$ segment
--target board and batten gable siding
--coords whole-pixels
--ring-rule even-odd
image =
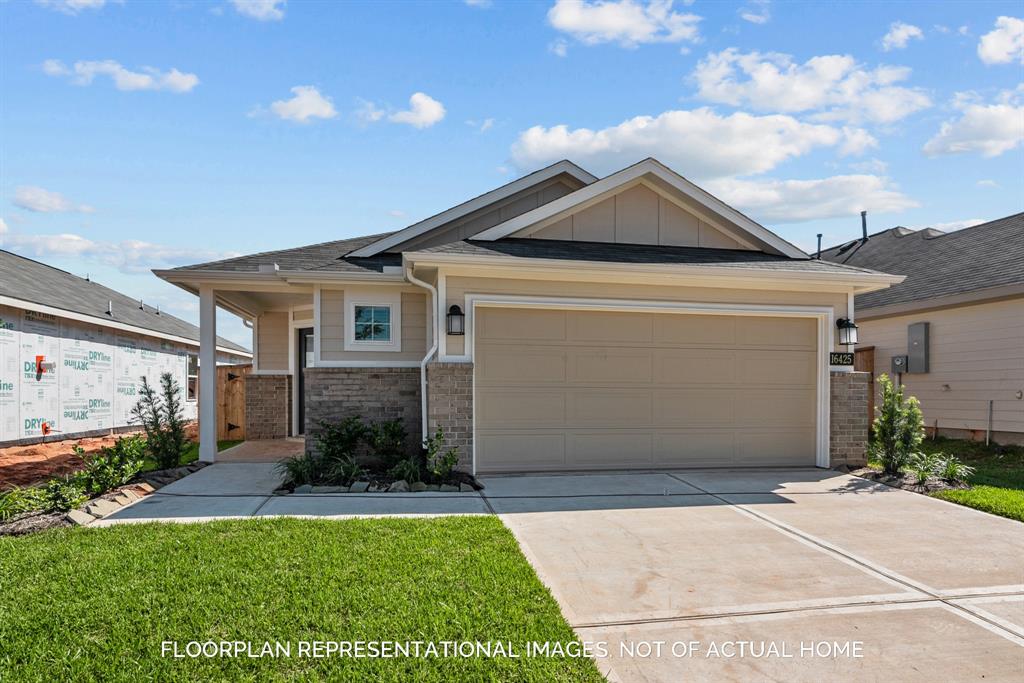
[[[565,178],[559,178],[540,185],[529,188],[502,201],[498,202],[424,235],[407,242],[399,247],[403,251],[411,251],[465,239],[496,225],[566,195],[580,187],[579,182]]]
[[[892,356],[907,354],[908,325],[928,321],[930,354],[928,374],[902,374],[906,391],[920,400],[927,428],[933,428],[937,419],[940,429],[986,430],[989,400],[993,400],[993,431],[1024,433],[1024,400],[1017,399],[1016,392],[1024,390],[1024,297],[1003,301],[936,310],[915,314],[857,321],[861,345],[874,345],[875,375],[890,374]]]
[[[289,312],[269,312],[259,315],[257,325],[257,339],[256,348],[258,356],[256,366],[261,373],[268,372],[288,372],[290,367],[289,350]]]
[[[812,306],[832,306],[835,318],[847,316],[847,294],[831,292],[806,292],[765,289],[739,289],[704,287],[687,287],[609,283],[554,281],[447,276],[446,281],[446,295],[445,308],[454,304],[466,308],[466,294],[491,294],[561,298],[608,299],[701,303],[789,305]],[[464,336],[448,336],[446,342],[448,356],[458,356],[466,353]],[[833,350],[840,351],[846,348],[837,346]],[[471,323],[467,316],[467,326]]]
[[[401,289],[401,339],[402,347],[400,351],[346,351],[344,347],[345,331],[345,289],[321,289],[320,342],[321,361],[421,361],[427,350],[430,335],[428,323],[428,299],[422,289]],[[390,292],[395,291],[392,287],[380,289]]]
[[[563,218],[529,235],[533,238],[580,241],[737,249],[750,249],[691,212],[643,185],[634,185],[614,195]]]
[[[170,372],[185,392],[188,355],[199,352],[196,347],[89,323],[7,306],[0,306],[0,443],[42,440],[42,423],[48,423],[57,439],[130,426],[131,412],[138,399],[142,376],[157,386],[162,373]],[[36,375],[35,358],[40,355],[55,364],[53,370]],[[197,417],[197,402],[183,399],[183,416],[190,421]],[[218,361],[241,362],[243,357],[218,353]]]

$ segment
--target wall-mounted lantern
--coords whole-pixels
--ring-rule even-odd
[[[839,331],[839,343],[842,345],[856,345],[858,342],[858,328],[855,323],[847,318],[841,318],[837,320],[836,325]]]
[[[465,316],[461,309],[458,305],[452,305],[449,309],[446,318],[446,327],[448,335],[464,335],[465,329]]]

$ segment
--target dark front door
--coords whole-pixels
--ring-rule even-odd
[[[298,422],[296,434],[304,434],[305,418],[305,380],[304,369],[313,365],[314,349],[314,328],[303,328],[298,330],[298,390],[297,394],[298,406]]]

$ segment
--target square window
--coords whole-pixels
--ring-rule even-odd
[[[356,304],[354,308],[353,323],[353,339],[359,342],[382,343],[390,343],[392,339],[391,332],[391,305],[362,305]]]

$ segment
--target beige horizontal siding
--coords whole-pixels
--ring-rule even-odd
[[[257,366],[259,371],[289,371],[288,349],[289,345],[289,314],[285,312],[270,312],[259,315],[257,326],[257,353],[258,357]]]
[[[321,289],[321,296],[320,339],[321,359],[328,361],[395,361],[422,360],[428,346],[430,331],[428,312],[428,299],[421,289],[403,290],[401,294],[401,334],[402,348],[400,352],[390,352],[344,351],[345,322],[344,289]]]
[[[1024,401],[1016,398],[1016,391],[1024,391],[1024,297],[1004,301],[859,322],[861,345],[875,345],[875,375],[890,371],[892,356],[907,354],[907,328],[911,323],[930,322],[930,372],[926,374],[903,374],[903,381],[908,393],[920,399],[927,425],[950,429],[984,430],[987,426],[988,401],[993,400],[993,430],[1024,433]]]

